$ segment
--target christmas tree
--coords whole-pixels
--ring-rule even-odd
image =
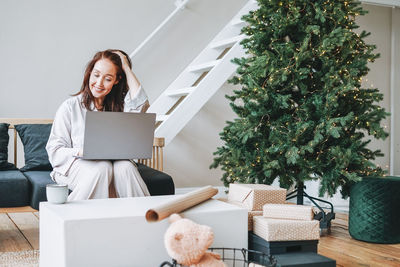
[[[355,22],[355,16],[366,14],[358,2],[350,0],[258,0],[259,8],[241,18],[249,24],[241,30],[247,37],[241,42],[248,57],[233,59],[238,66],[236,76],[231,79],[231,83],[240,85],[241,89],[234,91],[232,96],[227,96],[233,111],[237,114],[237,118],[228,122],[220,135],[225,144],[217,149],[211,168],[221,167],[224,172],[222,180],[226,186],[232,182],[271,184],[278,176],[281,187],[289,188],[293,183],[301,187],[305,181],[320,179],[320,196],[327,192],[331,197],[341,185],[343,197],[348,195],[351,184],[366,176],[384,175],[384,171],[372,162],[378,156],[383,156],[380,150],[372,151],[367,146],[372,137],[384,140],[388,135],[381,125],[381,121],[389,114],[377,104],[384,96],[375,88],[362,88],[362,79],[369,71],[367,64],[374,61],[380,54],[374,54],[375,45],[367,44],[364,39],[370,34],[364,31],[358,35],[354,30],[358,27]]]

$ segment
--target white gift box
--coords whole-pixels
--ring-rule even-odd
[[[252,231],[253,229],[253,217],[256,216],[261,216],[263,215],[263,211],[252,211],[247,209],[247,208],[243,203],[235,201],[230,201],[226,198],[219,198],[218,200],[235,205],[239,207],[244,208],[249,211],[248,212],[248,231]]]
[[[98,267],[121,266],[130,266],[151,267],[158,266],[165,261],[171,261],[164,246],[164,235],[169,225],[168,219],[150,223],[146,221],[145,214],[147,210],[179,196],[156,196],[152,197],[145,197],[110,199],[100,199],[68,202],[61,205],[57,205],[44,202],[40,202],[40,267],[81,267],[94,266]],[[213,229],[214,235],[213,247],[220,247],[247,248],[247,223],[248,219],[247,210],[219,201],[211,199],[181,213],[183,217],[190,219],[197,223],[207,225]]]

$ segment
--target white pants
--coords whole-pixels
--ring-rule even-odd
[[[77,159],[70,168],[66,176],[56,173],[54,174],[54,178],[57,183],[67,184],[72,193],[69,195],[68,200],[80,200],[102,198],[109,198],[109,186],[113,181],[117,197],[126,197],[149,196],[150,194],[135,164],[128,160],[109,161],[105,160],[87,160]]]

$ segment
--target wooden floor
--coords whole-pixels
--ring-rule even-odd
[[[332,225],[331,233],[321,237],[318,248],[318,253],[336,260],[338,266],[400,266],[400,244],[392,245],[382,245],[356,241],[349,236],[347,229],[348,218],[346,214],[336,214],[336,218]],[[39,249],[39,213],[34,211],[14,212],[17,210],[8,210],[0,209],[0,252],[31,250],[35,250]]]
[[[39,250],[39,213],[35,211],[36,212],[4,212],[4,210],[0,209],[0,252],[22,251],[27,250]]]
[[[393,266],[400,267],[400,244],[389,245],[368,243],[366,242],[358,241],[350,237],[348,230],[348,215],[337,213],[335,219],[332,224],[331,233],[321,237],[318,247],[318,253],[325,256],[336,260],[337,266],[375,266],[380,267]]]

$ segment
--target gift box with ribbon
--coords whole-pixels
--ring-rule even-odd
[[[228,201],[238,202],[242,203],[248,210],[255,211],[262,211],[264,205],[268,203],[280,204],[284,204],[286,200],[286,189],[281,188],[268,185],[260,184],[230,184],[229,188]]]

